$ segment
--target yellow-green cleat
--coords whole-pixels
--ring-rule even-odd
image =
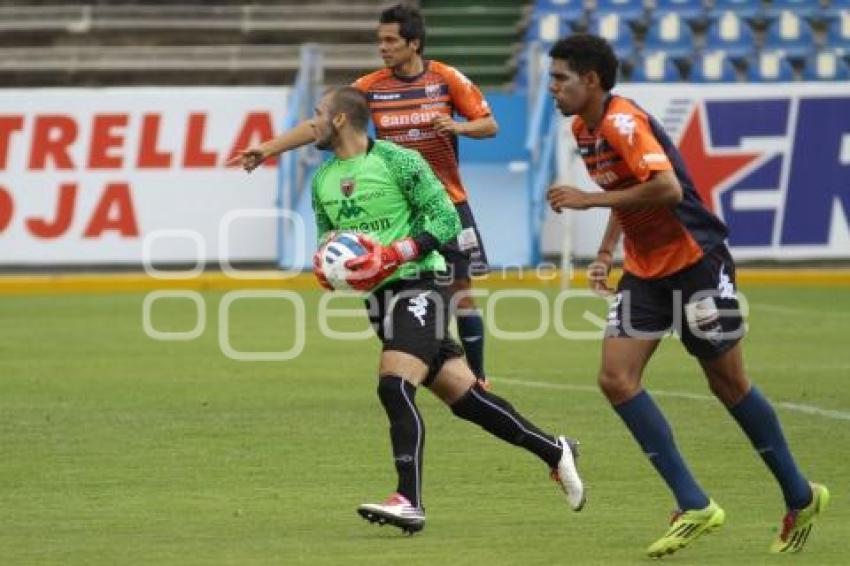
[[[650,557],[658,558],[671,554],[688,545],[702,535],[722,526],[725,520],[725,512],[713,500],[709,500],[709,505],[702,509],[674,513],[670,523],[670,527],[664,535],[647,548],[647,552]]]
[[[810,535],[815,519],[827,507],[829,500],[829,492],[825,485],[812,483],[811,487],[813,495],[812,502],[806,507],[802,509],[789,511],[784,517],[780,534],[769,548],[772,553],[795,553],[802,550]]]

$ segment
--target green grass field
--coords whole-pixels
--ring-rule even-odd
[[[362,522],[353,509],[363,501],[381,499],[394,488],[386,420],[375,395],[377,340],[340,342],[320,337],[315,314],[319,293],[306,292],[306,339],[303,354],[288,362],[235,362],[221,353],[217,328],[221,294],[206,292],[207,329],[196,341],[154,341],[142,332],[143,294],[1,297],[0,308],[0,564],[188,565],[193,564],[467,564],[474,565],[645,564],[644,547],[663,532],[673,501],[595,385],[600,342],[564,340],[552,328],[541,338],[523,341],[488,339],[488,362],[496,390],[543,427],[582,439],[581,469],[589,485],[589,504],[581,514],[571,513],[545,468],[533,457],[494,440],[473,426],[455,419],[424,390],[417,397],[427,425],[424,497],[429,521],[424,532],[412,538]],[[850,389],[850,348],[845,344],[850,297],[847,289],[745,288],[751,303],[750,328],[744,351],[751,376],[774,401],[799,462],[811,478],[826,483],[832,491],[831,507],[816,527],[803,555],[774,558],[766,552],[784,510],[778,488],[724,409],[711,399],[700,373],[675,339],[666,340],[649,369],[646,382],[667,414],[695,474],[727,512],[727,526],[667,560],[680,564],[846,564],[850,532]],[[231,305],[230,343],[239,351],[288,350],[294,343],[293,308],[280,301],[257,299]],[[504,332],[536,329],[539,308],[529,299],[499,302],[494,315]],[[159,330],[186,331],[195,324],[194,307],[188,301],[164,300],[154,306],[152,322]],[[604,316],[602,302],[568,302],[570,328],[591,329],[580,317],[580,305]],[[333,322],[335,329],[366,327],[363,319]]]

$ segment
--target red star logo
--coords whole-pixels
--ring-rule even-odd
[[[757,153],[742,153],[737,150],[728,150],[724,152],[712,151],[707,151],[702,126],[701,113],[699,106],[692,114],[679,143],[679,148],[698,193],[703,201],[710,210],[714,211],[715,203],[713,196],[726,182],[732,176],[761,155]]]

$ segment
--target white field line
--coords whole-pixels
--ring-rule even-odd
[[[592,392],[601,395],[597,387],[591,386],[520,380],[507,378],[496,378],[492,380],[496,385],[500,384],[515,385],[525,387],[552,390],[571,391]],[[809,405],[795,403],[771,401],[774,406],[784,409],[810,415],[814,415],[835,420],[850,421],[850,412],[838,410],[831,410]],[[662,397],[677,398],[715,403],[719,402],[713,396],[691,393],[651,389],[650,392],[653,396]]]

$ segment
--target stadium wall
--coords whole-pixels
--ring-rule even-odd
[[[95,89],[5,89],[0,92],[0,266],[140,265],[146,259],[154,263],[218,262],[222,261],[273,262],[276,254],[275,218],[233,214],[237,210],[275,210],[277,172],[273,161],[250,175],[224,165],[238,148],[267,137],[280,126],[288,89],[274,87],[225,87],[183,88],[147,87]],[[850,86],[846,83],[815,84],[796,83],[777,85],[624,85],[619,91],[634,98],[662,121],[707,189],[706,198],[732,228],[732,244],[736,257],[778,259],[850,258]],[[525,265],[529,248],[527,170],[523,146],[528,104],[524,95],[491,92],[487,94],[501,125],[500,135],[491,140],[461,140],[462,170],[493,264],[504,266]],[[570,216],[575,256],[588,257],[594,253],[605,218],[598,210]],[[564,181],[591,186],[576,158],[565,121],[561,126],[559,176]],[[543,237],[544,251],[559,252],[564,233],[563,216],[548,220]],[[309,258],[313,239],[308,199],[301,199],[298,211],[307,220],[303,257]]]

